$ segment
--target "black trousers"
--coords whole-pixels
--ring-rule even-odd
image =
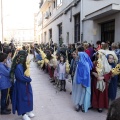
[[[6,102],[8,91],[8,89],[5,89],[1,90],[1,111],[6,109],[6,105],[7,107]]]

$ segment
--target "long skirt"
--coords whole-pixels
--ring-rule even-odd
[[[48,65],[48,71],[51,79],[52,78],[54,77],[54,69]]]
[[[91,102],[91,88],[89,87],[83,87],[81,84],[77,84],[76,81],[76,71],[75,73],[73,81],[72,94],[72,100],[75,106],[76,105],[81,105],[79,106],[83,105],[82,106],[86,113],[88,110],[88,109],[91,105],[90,100]]]

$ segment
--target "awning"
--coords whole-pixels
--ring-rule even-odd
[[[93,20],[97,19],[108,16],[109,15],[113,14],[120,11],[120,5],[118,4],[111,4],[109,5],[104,7],[94,12],[87,15],[86,15],[84,20]]]

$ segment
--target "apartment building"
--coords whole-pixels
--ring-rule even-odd
[[[39,43],[39,42],[37,34],[38,30],[37,31],[38,26],[38,22],[37,21],[38,14],[36,12],[34,15],[34,43]]]
[[[81,41],[85,40],[91,43],[96,43],[97,40],[115,42],[119,42],[120,26],[120,0],[40,0],[40,7],[39,5],[40,10],[38,16],[39,25],[38,26],[38,37],[40,42],[44,42],[46,43],[50,41],[51,40],[53,40],[53,42],[58,43],[62,40],[65,44],[81,42]]]
[[[25,29],[26,28],[22,29],[23,28],[19,29],[12,29],[6,30],[5,29],[4,34],[6,41],[4,42],[10,43],[11,39],[12,39],[16,40],[14,41],[16,45],[20,45],[20,46],[24,44],[33,43],[34,41],[34,29],[33,28]]]

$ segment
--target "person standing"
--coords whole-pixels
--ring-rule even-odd
[[[7,110],[7,105],[6,100],[7,102],[8,88],[12,87],[11,86],[10,77],[10,69],[6,66],[7,54],[3,53],[0,53],[0,83],[1,97],[1,113],[2,115],[6,115],[12,113],[10,111],[12,110],[8,109]]]
[[[108,89],[108,93],[109,101],[110,103],[114,101],[112,100],[115,100],[116,99],[117,89],[118,76],[117,75],[113,76],[112,74],[110,81]],[[114,60],[114,56],[110,54],[107,56],[108,60],[109,65],[110,63],[111,68],[115,68],[116,65]]]
[[[75,72],[77,65],[78,61],[78,57],[76,51],[75,51],[71,54],[73,55],[73,59],[71,60],[70,71],[72,82],[72,86],[73,84],[73,80]],[[70,96],[72,93],[73,92],[70,92]]]
[[[108,109],[109,104],[108,95],[108,88],[109,82],[111,78],[111,72],[110,72],[112,68],[110,66],[107,59],[105,54],[101,54],[101,60],[100,64],[98,61],[100,61],[99,58],[100,60],[99,55],[101,53],[97,53],[95,57],[96,57],[95,61],[94,62],[94,66],[92,72],[92,85],[91,83],[92,87],[92,107],[98,110],[99,114],[100,113],[102,112],[104,108],[107,109]],[[98,66],[99,66],[101,65],[104,67],[99,68],[100,73],[98,73]]]
[[[11,68],[12,62],[12,52],[9,48],[7,51],[7,56],[8,54],[7,58],[7,62],[6,62],[8,67]]]
[[[72,91],[72,98],[73,102],[76,107],[76,111],[80,111],[80,109],[85,112],[87,112],[87,111],[90,106],[91,90],[91,85],[90,70],[92,69],[93,65],[91,61],[89,56],[84,52],[84,48],[80,46],[77,50],[78,50],[78,55],[79,59],[78,63],[74,77]]]
[[[32,80],[30,77],[24,75],[24,71],[25,72],[27,68],[26,67],[26,61],[27,55],[28,55],[26,51],[22,50],[20,51],[19,51],[17,55],[15,57],[13,61],[13,63],[11,69],[11,78],[15,81],[13,81],[13,88],[12,105],[13,113],[14,115],[17,110],[18,115],[22,115],[23,120],[31,120],[30,118],[34,117],[35,116],[32,112],[33,108],[33,96],[31,84],[30,84]],[[15,80],[14,80],[14,76],[15,76]]]
[[[58,73],[58,77],[60,84],[60,91],[64,90],[62,91],[66,92],[66,87],[65,89],[66,85],[66,67],[65,58],[62,56],[60,56],[60,61],[58,65],[58,69],[57,67],[58,72],[56,73]]]

